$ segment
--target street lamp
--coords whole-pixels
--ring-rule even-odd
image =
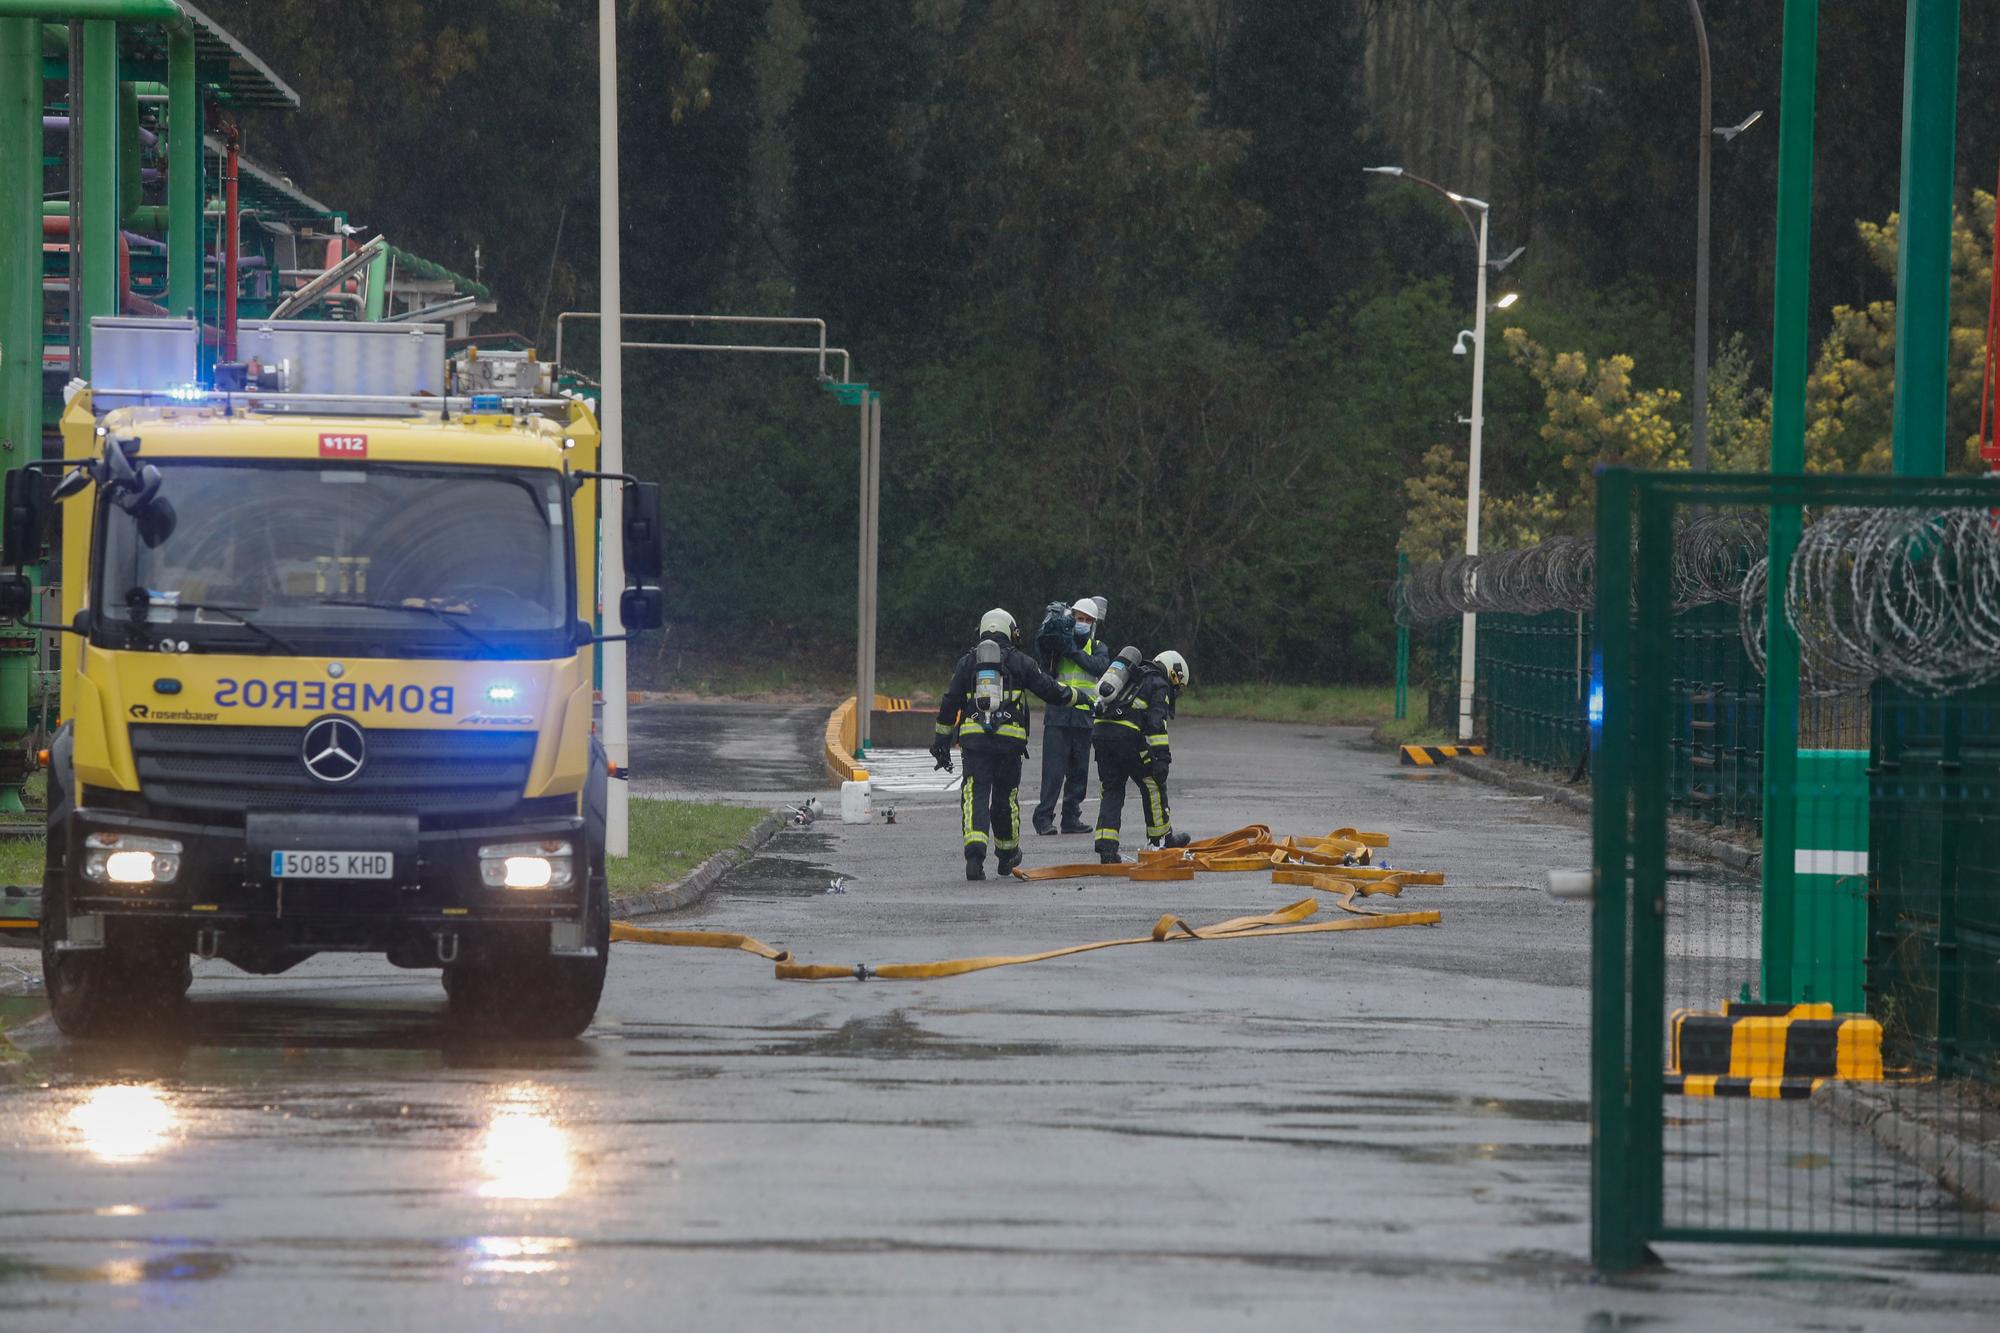
[[[1489,205],[1484,201],[1460,194],[1396,166],[1363,168],[1367,172],[1413,181],[1443,196],[1456,208],[1474,236],[1477,252],[1475,327],[1461,334],[1454,354],[1464,355],[1465,339],[1470,335],[1473,364],[1473,376],[1465,540],[1465,554],[1476,557],[1479,550],[1479,516],[1487,298]],[[1461,631],[1459,697],[1459,740],[1471,741],[1474,729],[1473,706],[1476,671],[1477,613],[1467,612],[1462,616]],[[1520,256],[1519,248],[1502,262],[1501,268]]]
[[[1718,137],[1729,143],[1761,119],[1762,110],[1755,110],[1736,126],[1712,127],[1710,54],[1701,0],[1688,0],[1699,55],[1699,159],[1692,435],[1690,445],[1690,468],[1702,472],[1708,467],[1708,423],[1710,220],[1710,174],[1711,138]]]

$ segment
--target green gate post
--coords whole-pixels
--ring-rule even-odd
[[[1632,769],[1631,473],[1611,468],[1599,476],[1596,516],[1596,621],[1601,645],[1605,735],[1593,761],[1593,868],[1591,992],[1592,1199],[1591,1250],[1593,1265],[1603,1272],[1625,1272],[1646,1262],[1645,1236],[1631,1204],[1630,1173],[1631,1104],[1627,1043],[1629,986],[1626,968],[1630,781]]]
[[[1770,470],[1774,475],[1803,473],[1808,337],[1808,314],[1818,0],[1785,0],[1774,301],[1774,347]],[[1802,529],[1797,505],[1773,505],[1769,523],[1764,728],[1762,901],[1763,998],[1769,1001],[1789,998],[1792,975],[1799,648],[1783,611],[1789,565]]]
[[[1636,483],[1638,542],[1633,578],[1636,586],[1631,732],[1631,751],[1641,759],[1632,772],[1630,1017],[1630,1073],[1629,1186],[1636,1226],[1645,1237],[1656,1233],[1662,1224],[1665,1037],[1665,946],[1667,871],[1667,826],[1670,773],[1653,758],[1666,753],[1673,723],[1666,710],[1673,701],[1671,662],[1674,635],[1671,590],[1673,504],[1667,495],[1642,480]]]
[[[1795,924],[1793,991],[1799,1003],[1831,1002],[1838,1013],[1862,1013],[1870,823],[1869,750],[1809,749],[1799,751],[1799,792],[1794,882],[1800,908]]]
[[[1399,552],[1397,556],[1397,578],[1396,591],[1397,613],[1397,640],[1393,715],[1395,720],[1402,721],[1407,717],[1407,702],[1409,659],[1409,629],[1402,611],[1402,594],[1408,574],[1409,563],[1407,554]]]
[[[169,313],[177,319],[199,314],[203,274],[201,177],[202,159],[202,123],[196,83],[196,51],[192,31],[176,30],[169,33],[168,110],[168,179]]]
[[[1897,300],[1893,464],[1897,475],[1944,476],[1956,102],[1960,0],[1907,0],[1907,16]]]

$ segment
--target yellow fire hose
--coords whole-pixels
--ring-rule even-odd
[[[1434,910],[1403,912],[1371,912],[1351,906],[1351,891],[1337,904],[1358,915],[1325,921],[1308,921],[1321,907],[1317,899],[1303,899],[1273,913],[1235,918],[1200,928],[1171,913],[1158,919],[1149,935],[1093,942],[1024,955],[974,957],[927,963],[820,965],[804,963],[747,935],[727,932],[646,929],[620,922],[612,923],[611,940],[679,947],[735,949],[773,960],[778,980],[892,979],[897,980],[929,980],[1131,945],[1262,938],[1273,936],[1437,924],[1442,915]]]
[[[923,963],[824,965],[804,963],[749,936],[731,932],[650,929],[620,922],[612,924],[612,940],[672,947],[739,950],[772,960],[779,980],[887,979],[906,980],[934,979],[1132,945],[1261,938],[1271,936],[1437,924],[1442,914],[1434,910],[1383,912],[1355,905],[1357,897],[1399,896],[1407,884],[1443,884],[1442,874],[1370,866],[1372,849],[1388,846],[1387,836],[1344,828],[1302,845],[1291,837],[1276,842],[1267,826],[1255,825],[1172,849],[1143,852],[1138,863],[1045,867],[1013,873],[1026,881],[1097,876],[1143,881],[1192,879],[1197,872],[1270,871],[1273,884],[1301,886],[1332,895],[1332,906],[1351,915],[1325,921],[1307,921],[1320,910],[1321,900],[1308,897],[1270,914],[1240,917],[1197,928],[1173,913],[1160,917],[1149,935],[1093,942],[1022,955],[990,955]]]

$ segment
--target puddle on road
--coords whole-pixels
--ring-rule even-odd
[[[802,827],[782,831],[765,847],[765,851],[731,870],[717,885],[717,895],[802,897],[824,895],[831,880],[837,877],[829,862],[833,848],[831,836]],[[815,854],[825,855],[829,860],[816,859]]]
[[[1275,1104],[1241,1103],[1232,1109],[1294,1115],[1337,1116],[1372,1115],[1410,1116],[1414,1115],[1489,1116],[1541,1123],[1585,1123],[1589,1117],[1589,1104],[1583,1101],[1507,1098],[1441,1093],[1348,1090],[1329,1101]]]
[[[179,1251],[145,1258],[133,1257],[114,1258],[95,1265],[80,1266],[24,1262],[0,1256],[0,1286],[17,1281],[38,1281],[71,1284],[96,1284],[120,1286],[169,1282],[205,1281],[221,1277],[235,1267],[236,1257],[216,1251]]]

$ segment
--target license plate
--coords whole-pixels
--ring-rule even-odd
[[[272,876],[278,878],[367,879],[385,879],[393,877],[394,857],[392,853],[377,851],[317,851],[281,850],[272,852]]]

